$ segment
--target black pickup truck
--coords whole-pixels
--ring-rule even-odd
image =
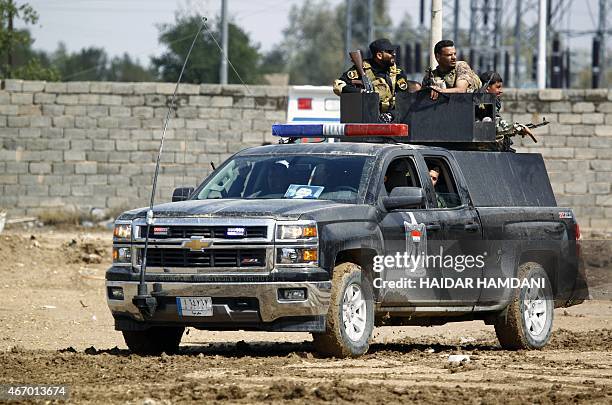
[[[478,319],[494,326],[503,348],[541,348],[551,336],[554,308],[578,304],[589,295],[579,267],[579,228],[571,209],[557,207],[542,157],[537,154],[460,150],[402,143],[338,142],[334,143],[281,144],[248,148],[234,155],[193,190],[176,189],[172,202],[154,206],[154,222],[147,227],[147,208],[124,212],[115,223],[112,266],[106,273],[107,302],[130,350],[139,353],[176,352],[185,327],[213,330],[311,331],[317,351],[340,357],[361,355],[367,351],[374,327],[388,325],[430,325]],[[146,284],[152,300],[152,312],[135,305],[146,237]]]

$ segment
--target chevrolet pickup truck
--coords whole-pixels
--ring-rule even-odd
[[[185,327],[209,330],[311,331],[315,348],[320,354],[341,357],[366,354],[375,327],[390,325],[431,325],[478,319],[494,326],[501,346],[508,349],[542,348],[551,336],[554,308],[578,304],[589,295],[580,268],[580,230],[571,209],[557,206],[542,157],[537,154],[460,150],[393,142],[337,142],[331,143],[279,144],[243,149],[210,174],[197,188],[177,189],[171,202],[153,206],[154,221],[147,226],[147,207],[126,212],[116,219],[113,243],[113,263],[106,273],[107,300],[118,330],[122,332],[130,351],[145,354],[177,352]],[[136,305],[141,265],[146,258],[145,282],[150,294],[151,312]]]

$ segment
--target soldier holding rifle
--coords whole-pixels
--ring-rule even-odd
[[[397,46],[393,45],[388,39],[377,39],[369,45],[372,57],[361,61],[361,52],[350,52],[354,64],[350,69],[343,73],[341,77],[334,81],[333,90],[338,96],[342,93],[351,93],[367,91],[374,91],[378,93],[380,98],[380,113],[387,113],[395,107],[395,92],[400,91],[416,91],[420,89],[420,85],[415,82],[409,81],[406,75],[395,63],[395,59]]]

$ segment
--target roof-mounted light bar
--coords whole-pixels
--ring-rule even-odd
[[[381,136],[404,137],[408,136],[408,126],[405,124],[352,124],[330,123],[328,124],[276,124],[272,126],[272,135],[282,137],[322,137],[331,138],[354,137],[377,137]]]

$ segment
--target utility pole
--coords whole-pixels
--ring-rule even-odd
[[[432,0],[431,15],[431,22],[430,45],[430,66],[432,67],[436,66],[437,62],[435,58],[434,51],[434,47],[436,43],[442,40],[442,7],[443,3],[442,0]]]
[[[374,40],[374,0],[368,0],[368,43],[372,43]]]
[[[7,52],[8,78],[12,77],[13,65],[13,51],[12,47],[13,43],[12,35],[14,30],[14,5],[12,0],[9,0],[8,5],[8,27],[9,41],[7,41]]]
[[[221,0],[222,4],[221,11],[221,17],[222,39],[222,54],[220,66],[220,84],[224,85],[228,83],[228,67],[227,63],[228,55],[228,29],[227,0]]]
[[[478,56],[476,51],[475,46],[477,39],[477,33],[476,29],[477,23],[477,0],[470,0],[470,18],[469,41],[470,45],[469,58],[469,63],[474,70],[478,68],[477,60]]]
[[[453,40],[458,48],[459,46],[460,48],[459,37],[459,0],[455,0],[454,3],[454,8],[453,13],[454,11]]]
[[[599,43],[599,78],[598,82],[600,87],[605,89],[607,81],[606,74],[606,45],[607,15],[607,0],[599,0],[599,25],[598,29]]]
[[[350,60],[349,53],[352,49],[352,0],[346,0],[346,17],[345,40],[345,61],[348,63]]]
[[[502,4],[502,0],[495,0],[495,9],[494,16],[495,14],[494,27],[494,47],[493,66],[493,70],[497,71],[501,71],[501,55],[502,57],[501,49],[502,27],[501,10],[503,6]]]
[[[544,89],[546,86],[546,49],[547,7],[547,0],[539,0],[539,8],[538,31],[538,50],[537,73],[537,85],[538,89]]]
[[[521,17],[522,13],[521,6],[522,0],[516,0],[516,17],[514,31],[514,82],[513,84],[515,88],[519,88],[521,83],[520,81],[521,77],[520,73],[521,49]]]

